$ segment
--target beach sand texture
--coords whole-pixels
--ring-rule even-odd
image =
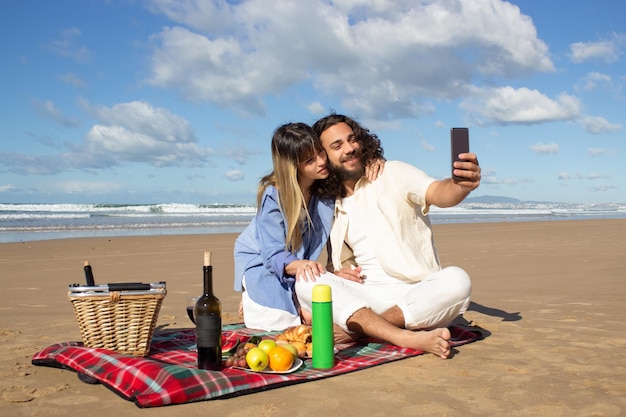
[[[169,329],[192,327],[185,313],[186,297],[201,293],[203,251],[213,251],[214,290],[222,301],[226,322],[236,322],[239,295],[232,290],[233,264],[232,250],[235,234],[70,239],[0,244],[0,415],[5,416],[169,416],[173,415],[268,416],[313,416],[336,412],[343,416],[626,416],[626,220],[575,221],[434,225],[442,265],[459,265],[468,271],[473,281],[472,305],[464,318],[477,324],[490,334],[485,340],[457,348],[451,360],[443,361],[431,355],[424,355],[337,377],[226,399],[142,410],[102,386],[81,383],[74,372],[30,365],[32,354],[55,342],[81,339],[66,285],[83,282],[82,261],[90,260],[98,283],[132,281],[153,282],[167,280],[168,294],[163,303],[158,324]]]

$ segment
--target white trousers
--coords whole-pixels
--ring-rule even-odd
[[[460,268],[451,266],[434,273],[418,282],[410,283],[399,281],[383,284],[358,283],[341,278],[328,272],[312,281],[305,282],[301,280],[296,283],[296,293],[302,308],[310,312],[312,303],[312,287],[317,284],[327,284],[331,286],[333,306],[333,321],[345,331],[350,332],[347,326],[348,319],[360,308],[369,308],[379,315],[397,305],[404,315],[405,327],[412,330],[424,330],[447,326],[459,315],[466,311],[470,302],[471,282],[467,273]]]

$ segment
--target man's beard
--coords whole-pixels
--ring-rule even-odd
[[[360,162],[358,166],[355,170],[349,170],[345,169],[342,165],[337,166],[332,164],[329,164],[331,168],[337,176],[342,182],[349,181],[357,181],[365,175],[365,168],[363,164],[359,161]]]

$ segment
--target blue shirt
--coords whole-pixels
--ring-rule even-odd
[[[332,223],[334,206],[334,201],[330,199],[319,199],[313,195],[308,208],[312,223],[301,221],[302,245],[294,254],[286,248],[286,220],[280,208],[278,192],[274,186],[268,186],[261,200],[261,204],[257,214],[237,239],[234,246],[235,275],[234,286],[235,291],[242,291],[242,279],[245,274],[246,290],[251,299],[258,304],[287,311],[293,314],[298,314],[293,299],[295,276],[285,275],[285,266],[296,260],[308,259],[317,260],[326,244]]]

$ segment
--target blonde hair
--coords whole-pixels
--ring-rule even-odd
[[[301,214],[303,210],[307,220],[311,225],[311,220],[302,190],[298,182],[298,164],[322,147],[319,140],[311,127],[303,123],[288,123],[277,128],[273,135],[271,145],[272,153],[273,171],[262,178],[259,184],[257,195],[257,206],[260,210],[262,196],[269,185],[277,187],[279,198],[279,205],[286,220],[286,246],[293,254],[302,244],[302,231],[300,226]]]

